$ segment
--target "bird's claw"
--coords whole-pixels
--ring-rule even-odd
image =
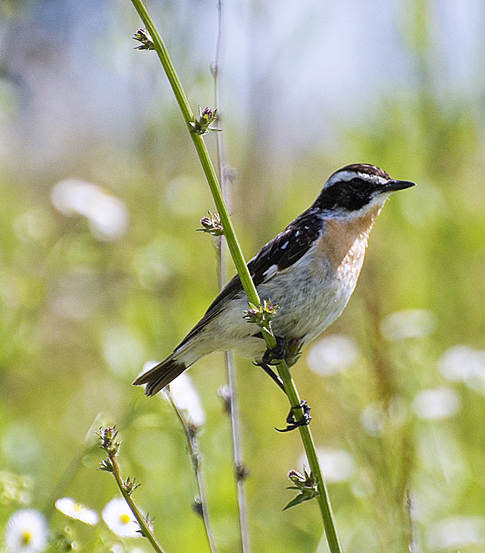
[[[276,364],[272,361],[285,359],[285,352],[286,338],[282,337],[275,336],[276,341],[277,343],[275,347],[271,349],[267,348],[263,356],[262,363],[267,365]]]
[[[306,400],[302,400],[297,406],[291,408],[289,413],[286,419],[287,425],[286,429],[282,429],[274,428],[279,432],[287,432],[295,429],[301,426],[306,426],[310,424],[311,418],[310,411],[311,407],[307,404]],[[303,415],[301,419],[297,420],[295,419],[294,412],[297,409],[303,409]]]

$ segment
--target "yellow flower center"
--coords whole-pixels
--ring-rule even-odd
[[[23,530],[21,535],[21,539],[22,545],[28,545],[30,544],[32,540],[32,536],[31,532],[27,530]]]
[[[131,520],[130,516],[127,514],[125,513],[120,516],[120,522],[123,524],[129,524]]]

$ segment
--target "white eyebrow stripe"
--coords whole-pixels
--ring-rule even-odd
[[[363,173],[354,171],[342,171],[336,173],[329,178],[327,182],[326,187],[331,186],[337,182],[349,181],[355,178],[360,178],[365,181],[372,182],[379,185],[385,185],[388,181],[387,179],[379,175],[371,175],[367,173]]]

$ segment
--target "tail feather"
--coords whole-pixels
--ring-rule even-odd
[[[145,394],[148,396],[153,396],[188,368],[185,363],[177,360],[172,355],[145,373],[139,376],[133,383],[133,385],[145,385]]]

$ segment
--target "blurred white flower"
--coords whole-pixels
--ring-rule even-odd
[[[118,198],[106,192],[98,185],[77,179],[66,179],[58,182],[54,187],[51,194],[51,199],[54,205],[61,213],[68,215],[81,214],[89,220],[91,230],[97,238],[108,241],[117,239],[124,235],[128,226],[128,212],[124,203]]]
[[[103,510],[102,517],[110,530],[120,538],[137,538],[142,537],[139,531],[139,526],[124,499],[120,498],[115,498],[108,503]]]
[[[147,553],[142,549],[137,547],[132,549],[130,547],[130,549],[120,543],[116,543],[111,546],[109,553]]]
[[[317,454],[323,473],[324,480],[329,483],[343,482],[351,478],[355,471],[355,463],[353,457],[345,450],[341,449],[321,448],[317,448]],[[299,460],[300,466],[308,466],[308,462],[304,453]]]
[[[432,526],[428,532],[428,546],[434,550],[455,550],[458,548],[463,548],[469,546],[478,545],[483,547],[485,544],[485,517],[473,517],[455,516],[440,521]]]
[[[77,503],[71,498],[65,497],[57,500],[55,504],[56,508],[62,513],[69,517],[80,521],[92,526],[98,523],[99,518],[96,512],[79,503]]]
[[[423,419],[434,420],[440,420],[454,415],[460,409],[460,400],[456,391],[447,387],[439,387],[437,388],[424,390],[418,393],[414,398],[412,404],[414,410],[419,417]]]
[[[7,523],[5,535],[5,542],[7,550],[12,553],[40,553],[46,548],[48,532],[47,525],[44,516],[36,510],[32,509],[23,509],[13,514],[10,518]]]
[[[423,338],[429,336],[434,330],[436,326],[436,318],[431,311],[423,309],[409,309],[393,313],[384,318],[381,324],[381,331],[384,337],[391,341],[398,341],[410,338]]]
[[[311,348],[307,357],[307,362],[310,369],[318,374],[326,376],[333,375],[344,371],[353,365],[356,361],[359,355],[359,351],[353,340],[346,336],[342,335],[329,335],[317,341]]]
[[[383,404],[378,402],[373,402],[367,405],[363,410],[360,417],[361,423],[367,433],[373,436],[377,436],[381,435],[387,425],[397,428],[401,427],[407,419],[408,412],[405,401],[399,396],[394,396],[391,400],[387,409],[385,409]]]
[[[379,403],[374,402],[367,405],[363,410],[360,417],[361,423],[367,433],[375,437],[379,436],[382,432],[386,423],[386,416],[382,407]]]
[[[471,387],[483,390],[485,387],[485,352],[475,350],[467,345],[458,345],[447,350],[438,361],[438,365],[443,376],[449,380],[454,381],[463,381]]]
[[[171,397],[177,409],[181,411],[187,422],[197,428],[201,426],[205,423],[205,413],[202,406],[199,395],[188,374],[184,372],[170,383],[169,388]],[[166,398],[166,391],[164,393]]]

